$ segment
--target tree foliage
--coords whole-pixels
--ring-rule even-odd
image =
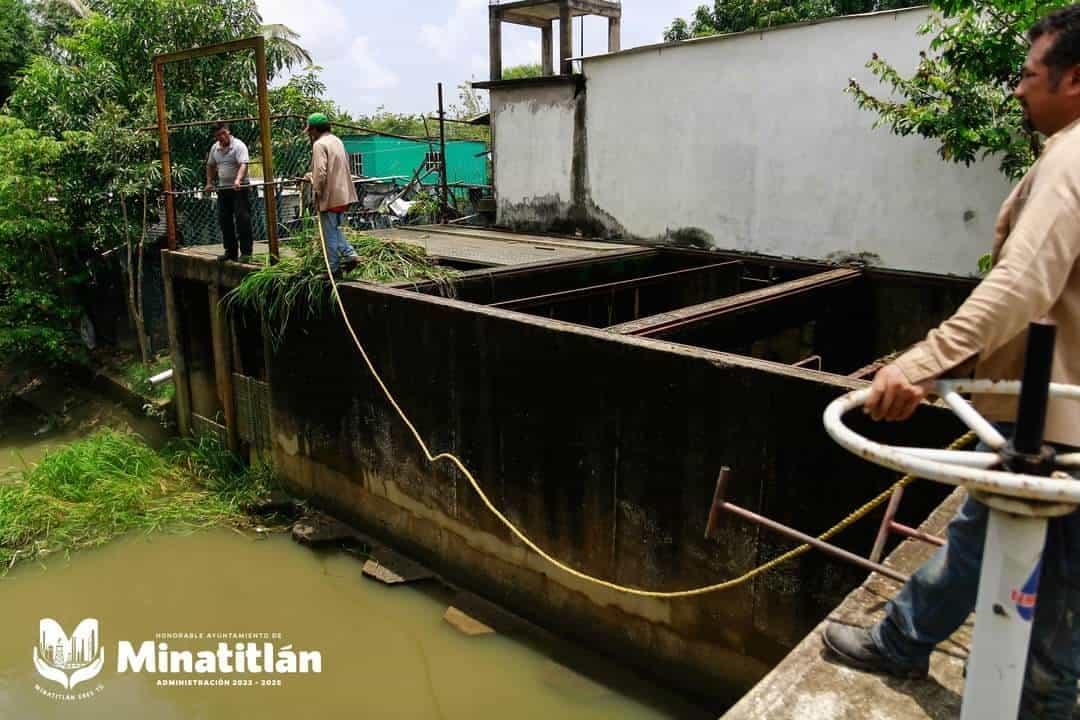
[[[998,158],[1001,171],[1011,179],[1021,176],[1034,160],[1040,147],[1036,135],[1025,127],[1021,110],[1011,95],[1028,49],[1025,31],[1041,17],[1067,3],[1059,2],[1003,0],[940,0],[932,7],[938,12],[919,32],[932,37],[928,51],[920,53],[916,71],[910,77],[900,72],[884,58],[874,53],[867,66],[888,88],[888,94],[874,93],[852,78],[848,90],[861,107],[879,114],[877,125],[887,125],[897,136],[917,135],[937,141],[939,154],[944,160],[969,165],[976,160],[992,155]]]
[[[541,77],[543,73],[541,64],[525,64],[505,68],[503,72],[503,80],[515,80]]]
[[[672,42],[721,34],[768,28],[791,23],[821,19],[836,16],[908,7],[921,4],[919,0],[717,0],[712,6],[700,4],[689,20],[677,17],[664,32],[665,41]]]
[[[25,65],[4,109],[11,117],[1,116],[0,184],[0,295],[7,308],[22,307],[20,334],[7,330],[7,351],[32,351],[31,343],[10,339],[36,329],[64,330],[80,312],[80,300],[86,298],[94,261],[127,244],[129,258],[124,264],[130,293],[133,266],[138,264],[147,225],[158,221],[160,177],[156,133],[139,130],[156,124],[152,59],[157,54],[263,34],[268,37],[268,64],[274,74],[311,60],[288,27],[263,25],[254,0],[35,0],[30,17],[36,22],[41,48]],[[171,123],[255,114],[256,100],[254,54],[235,53],[166,66],[167,108]],[[271,91],[272,112],[305,114],[316,110],[334,112],[333,105],[322,98],[325,88],[311,67]],[[179,161],[174,169],[178,182],[197,170]],[[209,132],[198,137],[200,157],[209,145]]]
[[[35,43],[35,34],[28,7],[23,0],[0,0],[0,107],[11,93],[17,74],[28,62]]]

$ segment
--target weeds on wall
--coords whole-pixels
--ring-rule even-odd
[[[267,256],[256,258],[263,264],[260,269],[247,275],[241,283],[222,299],[229,311],[237,314],[246,312],[265,317],[273,349],[279,348],[291,320],[313,321],[332,311],[334,301],[317,230],[312,220],[301,234],[284,243],[282,256],[277,264],[270,264]],[[348,240],[359,256],[355,267],[344,274],[341,280],[383,283],[432,281],[439,284],[442,294],[453,295],[452,279],[457,275],[456,271],[438,265],[421,246],[382,239],[358,233],[348,233]]]

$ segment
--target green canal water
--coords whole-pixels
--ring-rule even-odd
[[[690,716],[681,701],[624,673],[603,685],[569,669],[578,663],[560,646],[530,637],[500,635],[466,636],[442,619],[453,592],[435,582],[393,587],[362,577],[360,560],[345,553],[311,551],[283,535],[246,535],[227,528],[188,535],[155,534],[124,537],[98,549],[16,566],[0,582],[0,719],[272,720],[413,718],[439,720],[621,718],[628,720]],[[137,651],[145,641],[166,642],[172,651],[218,651],[219,634],[257,638],[256,644],[320,653],[321,671],[301,674],[149,672],[118,671],[118,649],[124,640]],[[97,619],[104,662],[98,674],[68,690],[41,675],[33,662],[42,619],[53,618],[68,635],[86,618]],[[94,427],[138,425],[141,421],[113,408],[103,408],[83,399],[85,418],[55,431],[39,432],[41,417],[8,412],[0,442],[0,483],[4,469],[35,462],[46,451]],[[194,679],[225,685],[169,686],[167,681]]]

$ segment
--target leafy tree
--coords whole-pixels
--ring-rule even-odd
[[[1040,148],[1037,136],[1024,126],[1022,111],[1011,95],[1028,49],[1025,31],[1045,14],[1068,3],[1057,1],[1019,2],[1015,0],[937,0],[933,6],[939,14],[920,29],[921,34],[932,35],[929,52],[920,53],[917,70],[908,78],[875,53],[866,66],[892,90],[888,95],[874,95],[853,79],[848,89],[859,105],[880,115],[877,125],[886,125],[897,135],[919,135],[938,142],[938,151],[943,160],[968,164],[992,154],[999,158],[1000,170],[1010,178],[1020,177],[1032,163]]]
[[[664,32],[664,40],[671,42],[720,34],[767,28],[796,22],[814,20],[842,15],[871,12],[919,5],[921,0],[717,0],[712,6],[700,5],[695,11],[690,21],[677,17]]]
[[[0,0],[0,107],[11,93],[16,75],[28,62],[34,43],[34,31],[28,8],[23,0]]]
[[[505,68],[503,72],[503,80],[515,80],[539,77],[543,75],[542,65],[538,64],[524,64]]]
[[[33,356],[56,362],[63,360],[72,335],[70,328],[75,313],[70,298],[81,265],[77,244],[70,235],[63,207],[52,198],[55,191],[54,172],[64,156],[65,141],[50,138],[30,129],[14,118],[0,115],[0,362],[23,356]]]
[[[22,264],[16,229],[0,235],[0,266],[7,270],[0,280],[5,299],[12,301],[50,292],[51,303],[37,302],[38,314],[23,313],[24,330],[68,327],[89,280],[87,261],[113,250],[122,250],[129,313],[145,358],[146,354],[139,276],[147,227],[158,220],[160,179],[156,134],[136,130],[156,123],[151,57],[156,54],[227,41],[264,33],[271,38],[269,64],[274,73],[310,59],[287,28],[263,25],[253,0],[37,0],[33,14],[46,41],[42,52],[30,59],[5,108],[19,120],[4,118],[4,123],[19,123],[9,134],[20,139],[20,147],[40,145],[48,165],[32,165],[34,177],[49,185],[47,213],[66,252],[42,255],[38,262],[49,261],[49,274],[32,264]],[[167,109],[172,122],[252,114],[256,103],[254,59],[249,52],[173,64],[167,68]],[[321,96],[325,90],[313,69],[271,91],[273,111],[301,113],[332,108]],[[175,179],[180,182],[197,171],[210,141],[203,132],[191,160],[174,164]],[[183,151],[184,134],[180,134],[175,149]]]

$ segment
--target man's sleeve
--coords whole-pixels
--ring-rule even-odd
[[[207,162],[207,166],[212,168],[218,166],[214,158],[213,145],[208,154]]]
[[[238,164],[245,165],[249,164],[249,154],[247,146],[240,141],[237,148],[236,157]]]
[[[927,336],[925,340],[894,361],[911,383],[918,383],[935,378],[980,355],[994,352],[1025,330],[1029,323],[1044,316],[1056,302],[1064,289],[1080,251],[1080,168],[1069,167],[1070,153],[1060,152],[1044,159],[1024,207],[1004,246],[1000,260],[955,314]]]

